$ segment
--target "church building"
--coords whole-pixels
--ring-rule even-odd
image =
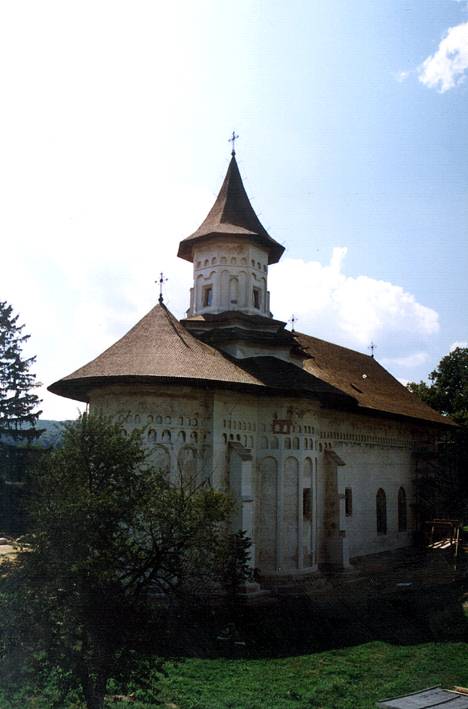
[[[178,321],[162,300],[124,336],[94,360],[48,387],[55,394],[88,403],[92,412],[102,412],[119,420],[126,429],[142,428],[155,466],[176,480],[209,480],[214,487],[231,492],[236,502],[232,525],[234,530],[244,529],[252,540],[252,563],[262,577],[301,576],[325,567],[346,568],[352,558],[410,545],[415,524],[414,485],[416,450],[433,445],[446,421],[414,396],[371,356],[289,329],[270,312],[268,272],[279,261],[285,248],[271,237],[259,221],[245,191],[233,151],[225,180],[210,212],[196,231],[179,243],[178,257],[193,263],[193,282],[186,319]]]

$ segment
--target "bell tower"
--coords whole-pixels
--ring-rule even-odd
[[[243,185],[233,149],[231,160],[223,184],[212,208],[199,228],[191,235],[180,242],[178,256],[193,263],[194,282],[190,297],[190,305],[187,315],[188,319],[206,315],[215,315],[231,311],[271,318],[267,281],[269,265],[277,263],[285,248],[269,236],[255,213]]]

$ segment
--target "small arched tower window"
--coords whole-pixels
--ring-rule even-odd
[[[253,305],[255,309],[260,309],[261,307],[261,293],[259,288],[254,287],[252,296],[253,298]]]
[[[406,493],[404,488],[400,486],[398,493],[398,528],[399,532],[403,532],[407,531],[407,508]]]
[[[237,277],[231,277],[229,285],[229,295],[231,304],[237,304],[239,296],[239,282]]]
[[[213,299],[213,289],[212,285],[208,285],[203,287],[202,295],[202,299],[203,307],[208,307],[212,305]]]
[[[386,495],[384,490],[381,488],[377,491],[376,498],[376,511],[377,535],[383,535],[387,534],[387,514]]]

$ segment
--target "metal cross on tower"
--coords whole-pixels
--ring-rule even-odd
[[[288,319],[288,323],[291,323],[291,331],[294,332],[295,332],[295,324],[298,320],[298,318],[293,314],[289,320]]]
[[[373,342],[372,340],[368,348],[371,352],[371,357],[374,358],[374,352],[377,347]]]
[[[155,281],[155,283],[159,283],[159,298],[158,300],[161,305],[163,302],[163,286],[165,282],[167,282],[168,278],[164,277],[163,271],[162,273],[161,271],[159,281]]]
[[[234,132],[236,131],[233,131],[230,139],[227,141],[232,143],[232,148],[231,155],[234,157],[236,153],[235,152],[235,142],[239,137],[239,135]]]

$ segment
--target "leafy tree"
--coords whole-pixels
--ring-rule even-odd
[[[458,347],[440,360],[436,369],[429,374],[429,382],[409,383],[408,388],[420,398],[442,414],[450,417],[458,426],[445,434],[438,446],[436,458],[425,461],[423,454],[420,461],[426,474],[419,479],[419,494],[426,516],[433,514],[440,516],[452,516],[467,517],[468,511],[468,347]]]
[[[5,302],[0,301],[0,435],[7,434],[14,438],[29,439],[37,434],[31,430],[42,412],[37,410],[41,400],[31,391],[39,385],[36,381],[35,376],[30,370],[31,365],[35,363],[36,357],[24,358],[22,354],[22,348],[30,336],[23,334],[24,325],[18,325],[18,315],[14,315],[12,307]],[[30,426],[28,430],[23,429],[25,424]]]
[[[29,550],[20,555],[19,561],[3,579],[9,607],[3,609],[4,643],[3,673],[7,672],[8,658],[45,657],[52,666],[62,668],[65,692],[74,686],[81,686],[88,709],[102,709],[109,677],[123,676],[130,671],[151,638],[162,656],[165,651],[161,617],[168,600],[180,601],[221,577],[229,544],[224,524],[230,515],[231,503],[227,497],[205,485],[187,488],[172,485],[163,474],[153,470],[146,464],[139,433],[124,434],[120,427],[100,417],[84,415],[76,423],[66,426],[62,447],[48,454],[46,465],[38,474],[32,510],[32,528]],[[11,617],[19,620],[7,625]]]
[[[240,589],[244,582],[253,578],[253,572],[250,555],[251,547],[251,540],[247,535],[245,530],[240,530],[227,536],[226,541],[226,547],[221,547],[220,566],[224,589],[225,588],[228,594],[228,598],[231,603],[235,603],[238,599]]]

